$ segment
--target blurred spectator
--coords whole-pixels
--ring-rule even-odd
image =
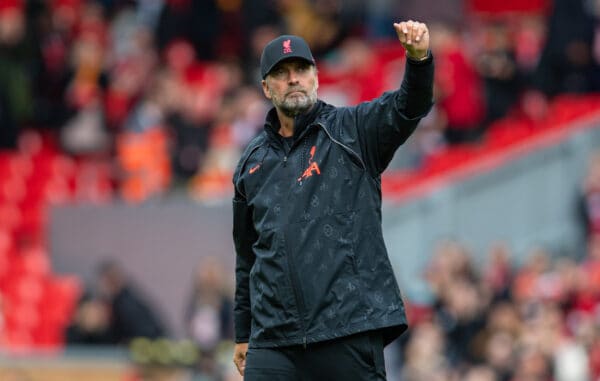
[[[475,31],[481,40],[481,50],[477,52],[476,67],[483,80],[484,88],[486,116],[485,121],[486,125],[505,116],[516,103],[521,90],[522,80],[516,60],[512,37],[509,33],[510,29],[507,21],[500,20],[496,21],[492,20],[483,24],[480,29]]]
[[[83,6],[77,35],[73,43],[70,60],[70,68],[72,72],[68,82],[64,101],[74,113],[61,128],[61,142],[64,149],[71,154],[86,154],[108,152],[110,140],[107,133],[102,102],[107,81],[106,63],[107,51],[107,28],[102,9],[98,4],[91,2]]]
[[[164,50],[173,40],[187,39],[191,42],[195,55],[202,59],[208,60],[216,58],[216,54],[220,41],[219,37],[224,30],[221,29],[221,14],[218,7],[218,1],[214,0],[195,1],[191,0],[165,0],[156,31],[156,36],[159,49]]]
[[[87,294],[80,301],[76,309],[74,318],[72,322],[67,328],[66,334],[66,345],[104,345],[113,343],[113,337],[110,328],[109,307],[100,299]]]
[[[459,364],[465,361],[471,361],[474,356],[472,342],[485,323],[485,317],[484,313],[487,306],[486,301],[478,288],[471,284],[463,280],[458,280],[453,282],[449,289],[445,290],[443,295],[436,310],[436,321],[441,325],[448,340],[447,354],[453,365]]]
[[[543,276],[550,268],[550,261],[549,254],[542,248],[534,248],[527,256],[526,260],[519,269],[518,269],[511,287],[511,295],[514,301],[523,309],[524,313],[530,313],[535,306],[538,298],[542,296],[540,285],[540,280]]]
[[[186,325],[188,337],[194,342],[200,353],[199,361],[196,365],[195,372],[198,376],[203,375],[209,375],[217,373],[218,363],[218,348],[221,343],[233,340],[233,303],[231,297],[231,292],[223,279],[224,271],[220,261],[212,257],[206,257],[201,260],[196,269],[194,276],[191,295],[186,313]]]
[[[110,309],[110,328],[113,333],[115,342],[125,344],[137,337],[144,337],[153,339],[166,336],[167,332],[155,310],[132,284],[119,264],[112,261],[107,261],[99,266],[97,274],[100,292],[108,304]]]
[[[586,173],[579,190],[578,208],[579,210],[579,219],[583,231],[585,235],[589,239],[594,235],[600,234],[600,152],[596,152],[589,159]]]
[[[230,293],[223,281],[224,271],[219,261],[215,258],[207,257],[200,262],[194,275],[192,291],[186,313],[188,335],[197,345],[202,353],[213,353],[221,341],[233,339],[232,302]]]
[[[548,29],[546,42],[539,63],[534,85],[546,95],[551,97],[563,92],[574,93],[581,93],[600,90],[598,74],[598,62],[594,60],[593,50],[595,34],[596,17],[594,13],[598,7],[595,1],[575,0],[554,0],[551,14],[548,21]]]
[[[516,353],[518,336],[513,336],[509,333],[501,330],[497,331],[489,331],[490,335],[485,342],[483,357],[484,362],[490,366],[490,367],[501,381],[506,381],[511,380],[514,370],[514,366],[516,359]]]
[[[260,58],[260,54],[265,43],[260,43],[256,48],[253,40],[257,32],[262,29],[271,29],[280,27],[282,23],[281,15],[278,11],[277,0],[242,0],[242,11],[243,17],[242,21],[243,35],[243,47],[242,56],[246,59],[251,59],[255,54],[255,49],[258,49],[258,57],[254,58]],[[270,36],[266,41],[267,42],[271,40]],[[275,37],[280,33],[274,33]],[[259,65],[257,60],[256,65]]]
[[[281,14],[286,30],[289,34],[301,36],[306,40],[316,58],[321,56],[335,47],[342,40],[345,33],[345,25],[341,24],[343,20],[340,16],[340,12],[342,8],[340,0],[277,0],[278,9]]]
[[[439,324],[448,340],[446,351],[449,360],[454,365],[467,361],[471,361],[475,358],[472,342],[485,325],[485,313],[490,302],[490,296],[483,287],[479,286],[478,280],[466,249],[457,243],[453,242],[447,242],[440,245],[435,255],[428,273],[428,279],[433,288],[436,299],[434,306],[435,312],[435,322]]]
[[[136,14],[130,10],[123,10],[116,15],[110,26],[112,50],[108,67],[108,83],[104,100],[107,127],[115,131],[126,129],[136,129],[124,125],[131,110],[135,109],[142,98],[154,98],[159,95],[160,89],[154,86],[156,71],[159,63],[158,54],[154,46],[153,31],[136,19]],[[139,126],[142,130],[145,126]]]
[[[262,117],[268,110],[268,105],[265,101],[261,93],[255,88],[249,86],[240,88],[234,102],[235,113],[231,128],[232,128],[233,140],[235,147],[243,147],[260,131],[264,121]]]
[[[509,249],[505,243],[501,242],[492,246],[488,255],[488,260],[482,271],[482,280],[485,287],[489,287],[495,301],[506,300],[510,298],[510,285],[512,281],[513,270],[511,266]]]
[[[552,373],[550,365],[550,359],[537,349],[532,347],[533,348],[524,348],[518,357],[514,375],[510,381],[552,381]]]
[[[440,70],[436,71],[436,97],[439,110],[446,122],[444,133],[446,141],[450,144],[475,142],[479,140],[483,132],[483,124],[485,116],[485,108],[483,90],[481,80],[469,58],[458,30],[454,27],[440,23],[431,26],[431,34],[437,36],[433,41],[432,50],[435,55]]]
[[[393,37],[392,31],[389,30],[389,25],[394,22],[392,15],[393,16],[397,15],[397,12],[393,12],[392,9],[394,2],[391,0],[373,0],[365,3],[365,7],[367,36],[371,38]]]
[[[220,114],[211,132],[208,149],[199,169],[192,181],[190,189],[190,195],[198,200],[217,199],[222,192],[223,188],[227,187],[230,182],[230,175],[234,169],[243,146],[258,133],[264,122],[264,114],[268,107],[262,94],[258,92],[256,87],[247,86],[238,88],[236,92],[230,92],[224,96]]]
[[[72,73],[69,63],[73,39],[75,33],[74,26],[79,9],[75,2],[68,4],[60,4],[53,2],[48,2],[46,6],[42,6],[31,22],[40,26],[35,30],[39,40],[40,60],[34,83],[34,114],[33,121],[41,127],[57,129],[65,123],[68,118],[72,116],[73,112],[65,100],[66,96],[66,87],[70,80]]]
[[[261,53],[264,46],[270,41],[275,38],[283,32],[277,24],[266,24],[258,27],[249,33],[249,39],[247,48],[247,59],[242,67],[242,68],[246,81],[252,86],[258,87],[262,79],[259,66]]]
[[[430,322],[425,322],[409,330],[410,338],[405,350],[405,359],[401,379],[405,381],[436,380],[441,380],[445,379],[439,375],[444,374],[449,370],[448,360],[445,356],[444,350],[447,343],[444,335],[439,326]]]
[[[427,267],[426,272],[426,278],[433,292],[437,295],[442,296],[446,288],[456,280],[475,281],[475,276],[474,269],[471,262],[467,248],[459,242],[453,241],[443,241],[439,242]]]
[[[0,126],[2,126],[0,129],[0,149],[16,149],[18,133],[18,126],[13,117],[11,111],[8,97],[5,93],[4,88],[0,86]]]
[[[588,241],[588,248],[586,257],[582,260],[581,267],[582,273],[577,275],[581,276],[578,280],[579,282],[574,284],[573,288],[578,291],[579,300],[574,298],[572,301],[579,302],[581,308],[589,312],[593,311],[594,306],[600,296],[600,235],[593,234]],[[577,303],[573,303],[572,307],[574,308],[578,307]],[[588,298],[587,303],[583,301]],[[585,295],[587,298],[581,298]],[[587,308],[583,306],[587,304]],[[579,286],[578,289],[574,287]]]
[[[224,94],[228,89],[229,74],[222,64],[215,62],[204,62],[197,60],[191,44],[184,40],[179,40],[171,43],[165,52],[166,68],[163,84],[173,98],[162,98],[165,102],[163,111],[166,124],[170,127],[174,139],[173,166],[175,174],[180,178],[185,180],[194,175],[201,166],[208,147],[211,132],[223,101]]]
[[[172,179],[171,139],[167,128],[166,115],[167,111],[173,102],[178,102],[181,98],[173,96],[170,90],[170,79],[163,73],[157,73],[153,76],[139,73],[140,66],[133,65],[122,75],[127,77],[130,70],[138,70],[138,75],[129,78],[129,86],[125,85],[126,81],[115,82],[111,93],[114,97],[116,107],[115,120],[122,120],[120,132],[116,134],[115,145],[115,150],[118,167],[120,171],[119,175],[121,196],[126,201],[138,203],[156,196],[162,196],[168,192]],[[144,86],[147,91],[138,95],[138,90],[133,90],[139,86]],[[120,102],[131,103],[131,107],[118,106]],[[143,55],[137,59],[144,59]],[[150,60],[155,57],[150,55]]]
[[[34,69],[30,58],[35,56],[33,42],[28,34],[29,30],[26,23],[25,4],[24,0],[3,0],[0,4],[0,129],[0,148],[15,148],[19,125],[30,120],[32,115],[31,105],[32,101],[32,85],[30,81]]]
[[[515,56],[515,60],[519,71],[527,82],[527,86],[531,86],[530,79],[536,69],[543,49],[545,44],[547,28],[546,25],[546,19],[543,14],[523,14],[518,19],[511,21],[510,15],[504,18],[507,25],[516,30],[512,30],[508,33],[511,39],[512,50]]]

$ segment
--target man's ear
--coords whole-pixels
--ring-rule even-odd
[[[267,99],[271,100],[271,97],[266,80],[262,80],[261,82],[262,88],[264,94]]]

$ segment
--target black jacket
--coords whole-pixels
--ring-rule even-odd
[[[406,318],[400,292],[385,248],[381,226],[381,174],[392,158],[395,151],[414,130],[418,122],[432,107],[433,58],[418,62],[408,61],[401,89],[354,107],[335,107],[321,101],[308,113],[296,118],[293,143],[289,150],[278,133],[279,123],[274,108],[268,113],[264,131],[251,142],[242,156],[234,175],[235,195],[233,201],[234,224],[233,233],[236,252],[236,288],[234,314],[236,342],[249,342],[251,347],[274,347],[318,342],[369,330],[382,329],[387,344],[406,329]]]

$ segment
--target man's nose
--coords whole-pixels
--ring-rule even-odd
[[[290,84],[294,83],[294,84],[299,82],[298,76],[295,70],[290,70],[289,73],[288,77],[288,81]]]

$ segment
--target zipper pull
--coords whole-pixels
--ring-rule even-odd
[[[284,156],[283,162],[283,166],[286,167],[287,160],[287,156],[288,155]]]
[[[306,336],[304,336],[303,341],[303,347],[306,351],[307,345],[307,340]]]

